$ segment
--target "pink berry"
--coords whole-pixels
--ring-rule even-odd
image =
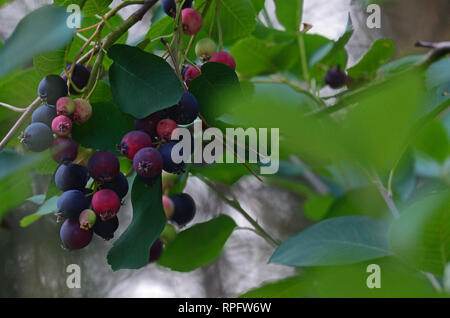
[[[77,158],[78,152],[78,144],[72,139],[68,137],[57,137],[54,141],[51,147],[51,153],[52,157],[57,163],[61,163],[65,164],[71,162]]]
[[[62,97],[57,100],[56,105],[57,114],[59,115],[63,115],[68,116],[72,114],[75,110],[76,106],[74,101],[69,97]]]
[[[209,61],[210,62],[215,62],[224,64],[228,66],[234,70],[236,69],[236,63],[233,57],[230,53],[223,51],[222,51],[213,55]]]
[[[115,217],[120,208],[120,200],[117,194],[112,190],[108,189],[104,189],[95,193],[92,198],[92,208],[95,212],[104,221],[108,220]]]
[[[82,124],[88,121],[90,118],[92,114],[92,107],[89,102],[83,99],[78,98],[74,100],[75,106],[75,110],[73,114],[73,121],[78,124]]]
[[[129,159],[133,159],[134,155],[141,149],[147,147],[151,147],[152,143],[150,136],[146,133],[141,131],[131,131],[124,136],[121,142],[120,147],[120,152]]]
[[[64,115],[60,115],[53,119],[52,124],[52,130],[56,135],[61,136],[66,136],[70,134],[72,127],[72,122],[69,117],[68,117]]]
[[[160,138],[164,141],[169,141],[171,140],[172,132],[178,127],[175,121],[171,119],[163,119],[158,123],[157,128],[157,133]]]
[[[164,195],[162,197],[163,208],[167,219],[171,219],[172,215],[173,217],[174,209],[174,204],[173,202],[168,196]]]
[[[202,15],[196,10],[191,8],[187,8],[182,10],[182,18],[183,30],[185,34],[189,35],[193,35],[198,33],[202,27],[203,21]]]
[[[192,66],[189,66],[185,73],[184,77],[186,84],[187,86],[188,84],[188,87],[192,80],[201,75],[200,71],[195,67],[191,65]],[[201,70],[201,67],[197,67],[200,68]]]
[[[133,166],[137,174],[138,175],[143,178],[153,178],[157,176],[161,173],[163,165],[163,160],[161,155],[159,151],[152,147],[143,148],[136,153],[133,160]]]

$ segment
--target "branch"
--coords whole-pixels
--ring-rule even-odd
[[[21,108],[17,107],[4,103],[0,102],[0,106],[4,107],[16,112],[22,112],[26,111],[26,108]]]

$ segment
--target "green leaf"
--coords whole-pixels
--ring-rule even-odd
[[[320,221],[325,217],[334,201],[334,197],[330,195],[326,195],[322,196],[318,195],[315,195],[310,197],[304,202],[303,206],[304,214],[310,219],[314,221]]]
[[[151,25],[150,29],[147,33],[146,38],[152,41],[149,46],[147,50],[152,51],[157,48],[161,50],[165,49],[165,47],[160,40],[155,39],[163,35],[168,35],[173,33],[174,25],[174,19],[168,16],[165,16]]]
[[[180,81],[174,71],[166,61],[160,57],[146,52],[134,47],[123,45],[115,45],[108,51],[108,55],[114,60],[114,64],[110,67],[110,81],[114,99],[117,104],[122,111],[137,118],[143,118],[154,112],[167,108],[176,104],[181,98],[183,91]]]
[[[216,218],[204,223],[197,224],[177,234],[175,240],[168,244],[158,262],[159,265],[178,271],[185,272],[191,271],[199,267],[207,265],[219,257],[226,242],[236,225],[234,221],[229,216],[221,215]]]
[[[426,78],[427,88],[431,89],[440,85],[450,82],[450,56],[439,60],[430,65],[427,70],[426,74]]]
[[[160,235],[166,223],[166,219],[162,204],[162,190],[161,177],[152,188],[145,185],[139,178],[135,178],[133,184],[131,192],[131,200],[133,208],[133,218],[130,225],[117,241],[115,241],[107,256],[108,262],[114,271],[122,269],[137,269],[147,265],[149,260],[149,254],[150,248],[154,242]]]
[[[390,243],[393,252],[408,264],[424,271],[430,272],[441,277],[450,255],[450,191],[445,191],[439,193],[430,195],[420,199],[415,202],[401,211],[400,217],[394,221],[391,228],[389,238]]]
[[[372,79],[375,75],[378,69],[390,59],[394,51],[394,45],[391,39],[378,39],[373,43],[371,47],[361,59],[357,64],[348,69],[348,73],[352,78],[357,79],[361,78],[368,79]]]
[[[46,215],[54,212],[57,211],[57,202],[59,197],[55,196],[49,199],[42,204],[36,212],[23,218],[20,222],[20,226],[23,227],[27,227],[38,220],[39,219],[44,215]]]
[[[303,0],[275,0],[277,17],[280,23],[288,30],[296,32],[300,30],[300,25],[302,21],[303,4]]]
[[[11,71],[27,62],[37,55],[55,50],[65,46],[72,38],[73,34],[73,30],[68,28],[66,22],[68,15],[63,9],[53,6],[44,6],[30,13],[20,21],[13,33],[5,43],[0,53],[0,78],[4,76]]]
[[[74,125],[72,132],[73,138],[84,147],[89,148],[108,150],[115,152],[121,140],[126,133],[134,129],[134,122],[132,117],[121,112],[116,105],[111,102],[102,102],[98,103],[92,104],[93,111],[92,116],[87,122],[82,125]]]
[[[256,12],[250,0],[220,0],[220,16],[223,38],[224,41],[232,40],[248,36],[252,33],[256,25]],[[211,24],[213,24],[212,34],[212,38],[218,41],[218,35],[216,19],[214,17],[215,8],[216,4],[216,0],[211,1],[211,8],[206,16],[204,20],[203,27],[204,30],[210,30]]]
[[[201,70],[202,74],[191,82],[189,86],[189,91],[196,96],[199,103],[200,112],[206,119],[209,124],[214,126],[218,126],[217,119],[222,115],[224,110],[216,102],[223,99],[229,94],[238,97],[242,95],[237,75],[232,69],[225,65],[220,63],[209,62],[203,65]]]
[[[104,13],[107,11],[108,7],[112,2],[112,0],[87,0],[82,10],[83,15],[88,16],[92,16],[97,14]]]
[[[371,217],[361,216],[345,216],[343,217],[333,218],[324,220],[289,238],[282,242],[271,257],[269,262],[293,266],[311,266],[334,265],[349,264],[386,256],[391,254],[388,243],[387,237],[389,226],[386,222]]]
[[[43,77],[52,74],[60,74],[64,68],[64,63],[65,49],[57,50],[39,55],[34,57],[33,62],[36,69],[39,74]]]
[[[255,12],[258,13],[262,10],[265,4],[265,0],[251,0],[252,3],[254,8],[255,8]]]
[[[249,291],[238,297],[241,298],[296,298],[305,297],[308,290],[311,286],[306,279],[298,276],[295,276],[275,282],[268,283],[258,288]]]
[[[436,119],[433,121],[424,128],[416,138],[413,144],[414,148],[419,151],[442,163],[444,163],[450,153],[450,149],[449,140],[447,136],[447,133],[442,122]]]
[[[113,99],[110,85],[103,81],[98,81],[94,91],[91,96],[89,101],[93,104],[98,103],[103,103],[108,102],[112,103]]]

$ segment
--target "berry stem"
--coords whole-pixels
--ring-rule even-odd
[[[184,56],[188,56],[191,48],[192,48],[194,42],[197,34],[193,35],[192,35],[189,42],[186,50],[185,51]],[[212,0],[206,0],[208,1],[204,2],[205,6],[202,11],[201,14],[203,18],[204,19],[212,2]],[[213,24],[214,23],[210,24],[213,25]]]
[[[233,197],[233,199],[228,199],[224,194],[217,190],[217,186],[208,179],[202,176],[198,176],[208,187],[210,189],[222,200],[230,206],[232,207],[244,217],[254,228],[255,232],[263,238],[269,243],[275,246],[277,246],[281,243],[276,240],[270,235],[259,225],[257,221],[252,218],[242,207],[238,201]]]
[[[4,107],[16,112],[22,112],[26,111],[26,108],[21,108],[17,107],[4,103],[0,102],[0,106]]]
[[[180,68],[178,66],[177,59],[174,53],[173,53],[169,44],[165,38],[161,38],[161,42],[165,45],[171,58],[174,65],[175,71],[177,75],[184,90],[185,91],[189,90],[188,89],[184,82],[184,81],[180,72]]]
[[[215,13],[217,25],[218,33],[219,47],[219,51],[223,51],[223,36],[221,23],[220,16],[220,0],[216,0],[216,4]]]

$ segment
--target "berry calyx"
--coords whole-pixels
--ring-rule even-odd
[[[65,136],[69,135],[72,129],[72,122],[69,117],[62,115],[60,115],[53,119],[52,124],[52,130],[56,135],[61,136]]]
[[[129,159],[133,159],[136,152],[143,148],[152,146],[152,142],[150,136],[144,132],[140,131],[131,131],[124,136],[119,147],[121,153]]]
[[[88,121],[90,118],[92,114],[92,107],[88,101],[83,99],[78,98],[74,100],[75,106],[75,110],[72,116],[73,117],[73,121],[78,124],[82,124]]]
[[[58,115],[63,115],[68,116],[74,113],[76,106],[74,101],[69,97],[62,97],[58,99],[56,103],[56,110]]]
[[[120,200],[117,194],[113,190],[107,189],[102,189],[94,194],[92,198],[92,208],[95,212],[104,221],[115,217],[120,208]]]
[[[94,179],[102,183],[111,181],[119,175],[120,169],[120,164],[118,159],[115,154],[109,151],[105,150],[101,150],[94,153],[89,159],[88,163],[88,167],[89,175]]]
[[[90,76],[90,72],[84,65],[80,64],[76,64],[73,70],[71,78],[72,82],[78,89],[78,90],[82,90],[87,84]],[[76,94],[80,94],[80,92],[75,89],[71,83],[69,90],[71,94],[75,95]],[[67,84],[68,79],[64,70],[61,74],[61,76],[66,82]],[[70,70],[73,64],[69,64],[66,69]]]
[[[55,174],[55,183],[58,189],[62,191],[73,190],[73,189],[82,190],[84,189],[88,180],[88,177],[86,168],[80,165],[72,163],[67,164],[69,165],[60,165]]]
[[[57,117],[57,114],[55,106],[50,106],[44,105],[39,107],[33,112],[32,117],[32,121],[33,123],[38,122],[44,123],[46,125],[51,128],[52,122],[55,117]]]
[[[204,63],[208,61],[216,52],[217,51],[217,47],[215,43],[212,39],[208,38],[203,38],[196,43],[195,50],[196,55],[200,60],[200,61]]]
[[[157,125],[157,133],[161,140],[165,142],[165,141],[169,141],[171,140],[172,132],[177,128],[178,128],[177,124],[174,120],[170,119],[162,119]]]
[[[153,178],[160,175],[163,165],[163,160],[158,150],[152,147],[146,147],[138,151],[134,157],[133,162],[133,166],[137,174],[138,175],[143,178]]]
[[[329,70],[328,71],[325,77],[325,81],[327,85],[328,85],[332,88],[336,89],[340,88],[346,84],[347,79],[347,75],[345,72],[341,71],[339,64],[338,66],[334,67]]]
[[[203,22],[203,18],[201,14],[196,10],[191,8],[187,8],[182,10],[182,18],[183,32],[187,35],[195,35],[201,30]]]
[[[228,66],[232,69],[235,70],[236,68],[236,63],[233,57],[230,53],[223,51],[219,52],[218,52],[211,57],[209,61],[209,62],[213,62],[220,63],[224,64]]]
[[[158,238],[152,245],[150,249],[149,256],[149,263],[152,263],[157,261],[161,257],[163,250],[163,242]]]
[[[60,76],[56,75],[48,75],[42,79],[38,87],[38,92],[39,96],[44,104],[49,105],[55,105],[58,99],[68,94],[68,89],[66,83]]]
[[[93,230],[85,230],[81,229],[78,219],[67,219],[61,227],[60,232],[60,237],[64,247],[70,250],[77,250],[85,247],[91,242],[93,235]]]
[[[89,209],[86,209],[82,211],[79,217],[80,228],[84,230],[88,230],[92,229],[96,221],[97,216],[96,216],[95,212]]]
[[[173,217],[174,209],[174,204],[173,202],[168,196],[164,195],[162,197],[162,202],[164,211],[167,219],[171,219],[172,215]]]
[[[178,194],[172,195],[171,194],[170,198],[174,204],[174,213],[171,220],[180,226],[183,226],[190,222],[194,218],[196,211],[196,206],[194,201],[191,196],[185,193]]]
[[[105,240],[109,240],[113,238],[114,236],[114,232],[118,229],[119,225],[119,221],[117,217],[114,217],[108,220],[104,221],[103,221],[99,218],[97,218],[93,228],[95,234],[101,237]]]
[[[100,187],[102,189],[108,189],[112,190],[118,195],[120,199],[123,199],[126,195],[128,193],[129,187],[128,181],[126,177],[123,173],[120,172],[118,176],[112,180],[113,181],[103,183]]]
[[[50,128],[45,124],[40,122],[36,122],[29,125],[25,130],[21,136],[19,137],[21,142],[26,148],[27,150],[35,152],[41,152],[49,148],[53,141],[53,134]]]
[[[60,213],[66,218],[73,218],[78,220],[80,213],[84,210],[89,208],[90,202],[82,191],[78,190],[68,190],[63,193],[57,200],[57,207]]]
[[[192,65],[187,68],[184,78],[186,85],[188,85],[188,87],[192,80],[201,75],[201,73],[197,68],[202,69],[198,65],[196,69],[193,65]]]
[[[57,163],[61,163],[66,164],[75,160],[78,154],[78,145],[72,138],[66,137],[57,137],[53,142],[51,148],[51,153],[52,157]]]

